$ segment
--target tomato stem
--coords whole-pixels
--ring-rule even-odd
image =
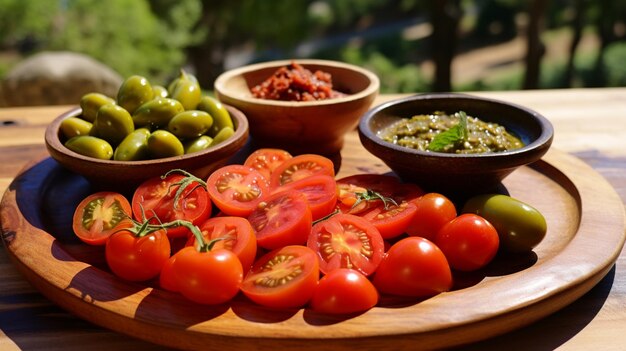
[[[339,209],[335,209],[334,211],[325,216],[318,219],[314,221],[313,221],[312,225],[314,225],[325,220],[327,220],[334,216],[335,215],[341,212],[340,211]]]
[[[175,172],[183,174],[185,177],[179,181],[170,185],[169,189],[175,186],[178,186],[174,199],[174,209],[179,209],[179,201],[184,191],[191,185],[195,182],[196,183],[192,189],[187,193],[190,194],[198,188],[207,189],[207,185],[205,181],[182,169],[172,169],[161,176],[161,179],[165,179],[171,174],[175,173]]]
[[[351,208],[354,208],[363,201],[375,201],[379,200],[383,202],[384,209],[387,210],[389,207],[389,203],[393,204],[394,206],[398,206],[397,202],[393,198],[385,196],[375,191],[370,189],[366,189],[366,191],[362,192],[356,193],[357,199],[355,203],[353,204]]]

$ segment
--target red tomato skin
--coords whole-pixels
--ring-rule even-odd
[[[110,235],[118,230],[132,226],[132,222],[130,219],[132,215],[131,205],[125,197],[119,193],[103,191],[92,194],[83,199],[76,208],[73,215],[72,226],[74,232],[77,237],[86,244],[98,246],[105,245]],[[128,219],[122,219],[113,228],[107,228],[101,218],[92,218],[92,225],[88,228],[84,227],[83,218],[86,214],[87,207],[94,201],[102,201],[101,207],[110,209],[118,213],[115,214],[128,217]]]
[[[358,216],[339,213],[326,220],[316,223],[312,228],[306,245],[315,252],[318,257],[321,272],[327,274],[338,268],[351,268],[366,276],[371,275],[377,268],[384,255],[384,242],[380,233],[373,224]],[[327,250],[332,251],[332,255],[328,255]],[[363,255],[363,251],[367,251],[369,255]],[[368,237],[366,238],[360,237],[359,234]]]
[[[373,282],[380,293],[402,296],[424,298],[433,296],[442,292],[449,291],[452,286],[452,276],[450,267],[443,252],[432,242],[420,237],[407,237],[392,245],[381,262],[374,276]]]
[[[484,267],[494,258],[497,253],[499,246],[499,238],[496,230],[486,219],[474,214],[463,214],[443,226],[436,235],[435,242],[445,255],[452,268],[461,271],[473,271]]]
[[[324,156],[313,154],[301,154],[285,161],[273,171],[270,180],[270,188],[276,188],[290,182],[297,181],[316,174],[324,174],[333,177],[335,176],[334,165],[332,161]]]
[[[379,297],[378,292],[372,283],[362,274],[355,270],[344,268],[333,270],[333,271],[321,278],[310,303],[312,309],[319,312],[329,314],[348,314],[362,312],[370,309],[375,306],[378,302]]]
[[[261,173],[247,166],[233,164],[224,166],[213,172],[207,179],[207,190],[210,197],[217,208],[227,215],[245,217],[249,215],[257,206],[263,197],[266,197],[269,193],[269,187],[268,182]]]
[[[179,292],[186,298],[197,303],[211,305],[224,303],[235,297],[239,291],[243,278],[243,269],[237,256],[231,251],[223,249],[212,250],[207,252],[199,252],[193,247],[185,247],[174,255],[175,259],[172,268],[175,278],[175,282]]]
[[[306,242],[312,226],[312,215],[306,199],[305,195],[296,191],[287,191],[285,192],[275,193],[264,199],[257,209],[248,216],[248,220],[252,225],[256,233],[257,245],[263,248],[270,250],[289,245],[302,245]]]
[[[304,246],[296,245],[290,245],[269,252],[257,260],[246,276],[241,287],[241,291],[251,300],[256,303],[263,306],[275,308],[298,308],[307,304],[312,297],[318,284],[319,278],[319,264],[315,253],[310,249]],[[268,262],[276,260],[277,257],[282,258],[278,261],[286,262],[290,267],[297,266],[298,274],[284,283],[271,287],[256,284],[260,277],[268,272]],[[269,270],[271,274],[271,268]]]
[[[159,277],[159,286],[163,289],[174,292],[178,292],[178,288],[176,282],[176,281],[172,267],[175,260],[175,256],[171,256],[164,264],[161,270]]]
[[[114,233],[109,238],[105,247],[105,256],[108,266],[115,275],[123,279],[130,281],[145,281],[153,278],[159,275],[163,266],[169,258],[171,249],[169,241],[164,230],[158,231],[139,238],[129,231],[125,230]]]
[[[407,234],[411,236],[418,236],[423,237],[429,240],[434,241],[438,231],[447,223],[457,216],[457,211],[455,206],[446,196],[436,193],[427,193],[412,202],[416,205],[416,210],[411,222],[406,229]]]
[[[244,166],[250,167],[258,171],[269,181],[271,177],[272,172],[285,161],[293,157],[287,150],[268,148],[262,148],[256,150],[250,154],[244,162]]]
[[[198,226],[203,235],[204,242],[207,243],[213,239],[224,238],[224,239],[216,242],[212,249],[226,249],[231,251],[237,255],[243,267],[244,273],[248,271],[253,263],[257,253],[257,242],[254,230],[249,222],[246,218],[230,216],[208,218],[207,220]],[[194,235],[191,235],[188,240],[185,246],[196,246],[197,241]]]
[[[336,182],[333,177],[323,174],[315,175],[296,181],[288,183],[275,189],[273,193],[291,190],[295,190],[301,192],[306,196],[312,215],[314,221],[328,215],[336,208],[337,198]]]

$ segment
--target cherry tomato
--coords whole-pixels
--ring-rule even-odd
[[[257,244],[254,230],[248,220],[241,217],[224,216],[211,218],[202,223],[199,227],[205,242],[209,242],[214,239],[222,238],[223,240],[216,241],[211,250],[220,249],[226,249],[235,253],[241,262],[244,272],[247,272],[251,266],[256,256],[257,248]],[[195,236],[190,236],[186,246],[194,246],[198,249]]]
[[[269,193],[269,189],[267,181],[261,173],[249,167],[241,165],[228,165],[218,169],[210,175],[207,181],[207,188],[210,198],[219,209],[226,214],[233,216],[239,216],[246,217],[256,208],[262,197]]]
[[[279,308],[292,308],[304,306],[312,298],[319,279],[319,265],[315,252],[305,246],[291,245],[274,250],[264,255],[258,259],[246,276],[240,290],[251,300],[260,305]]]
[[[131,215],[132,215],[130,203],[123,195],[113,192],[99,192],[90,195],[81,201],[74,212],[72,226],[74,232],[79,239],[88,244],[93,245],[104,245],[109,236],[114,232],[122,228],[127,228],[132,226]]]
[[[452,276],[450,267],[443,252],[432,242],[420,237],[407,237],[392,245],[381,262],[372,281],[380,293],[413,297],[430,297],[450,289],[452,285]]]
[[[250,167],[258,171],[269,181],[272,172],[281,164],[285,161],[293,157],[289,152],[280,149],[262,148],[251,153],[244,162],[244,166]]]
[[[285,161],[275,169],[270,178],[270,187],[274,188],[295,181],[300,180],[315,174],[323,174],[334,177],[335,175],[333,162],[329,159],[320,155],[310,154],[301,154]]]
[[[320,270],[326,274],[340,268],[348,268],[356,270],[367,276],[374,272],[382,259],[384,252],[384,242],[378,230],[369,222],[357,216],[348,214],[337,214],[314,225],[308,238],[307,246],[317,253],[320,263]]]
[[[334,270],[321,278],[310,303],[312,309],[323,313],[334,314],[347,314],[365,311],[373,307],[377,304],[379,296],[377,291],[373,284],[362,274],[357,271],[344,268]]]
[[[293,182],[291,182],[277,188],[275,192],[285,191],[291,189],[299,191],[305,195],[311,211],[313,220],[319,219],[331,213],[336,208],[337,196],[336,183],[333,177],[321,174],[319,175],[315,175]]]
[[[161,229],[139,237],[138,235],[126,229],[121,231],[116,232],[109,237],[105,247],[105,256],[107,264],[114,274],[126,280],[133,281],[145,281],[153,278],[159,275],[163,266],[170,256],[171,247],[165,230]]]
[[[174,255],[175,259],[172,265],[172,269],[178,291],[186,298],[194,302],[202,304],[219,304],[231,300],[239,291],[243,278],[243,269],[241,263],[235,254],[231,251],[223,249],[217,249],[204,252],[200,252],[194,247],[185,247]]]
[[[257,243],[260,246],[267,249],[274,249],[288,245],[302,245],[306,242],[312,226],[312,217],[311,212],[304,194],[293,190],[273,194],[263,200],[253,212],[248,217],[249,222],[251,223],[256,233]]]
[[[451,267],[457,270],[464,271],[471,271],[479,269],[488,264],[495,256],[498,250],[499,244],[498,232],[486,219],[474,214],[463,214],[449,222],[442,227],[437,234],[435,240],[436,245],[443,251]]]
[[[388,239],[396,237],[404,233],[411,222],[416,211],[415,203],[402,201],[397,205],[388,204],[387,207],[380,205],[364,213],[361,213],[360,216],[369,221],[378,229],[383,239]]]
[[[358,214],[383,204],[383,199],[392,203],[392,200],[399,204],[403,201],[410,201],[422,195],[423,191],[417,185],[410,183],[403,183],[397,178],[392,176],[377,174],[357,174],[337,180],[339,208],[344,213]]]
[[[407,233],[412,236],[419,236],[434,241],[436,235],[442,226],[456,217],[457,213],[455,206],[448,198],[443,195],[436,193],[427,193],[413,201],[416,206],[416,210],[412,220],[406,230]]]
[[[211,212],[212,205],[207,192],[197,181],[194,181],[181,174],[173,173],[164,178],[156,177],[149,179],[138,186],[135,191],[133,196],[132,203],[133,215],[138,221],[143,221],[142,215],[145,214],[152,224],[156,224],[168,222],[175,220],[186,220],[196,225],[207,219]],[[171,228],[166,231],[169,238],[183,237],[189,234],[189,230],[184,227]],[[176,194],[180,187],[180,182],[188,178],[190,183],[185,187],[176,201]]]
[[[171,256],[164,264],[161,270],[159,277],[159,286],[164,289],[169,291],[178,292],[178,289],[175,276],[173,270],[172,271],[173,264],[175,260],[175,256]]]

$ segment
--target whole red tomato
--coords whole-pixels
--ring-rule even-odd
[[[126,280],[133,281],[143,281],[151,279],[159,275],[163,266],[170,256],[170,243],[167,237],[165,229],[161,229],[148,233],[138,234],[130,230],[126,229],[110,235],[105,247],[105,256],[107,264],[114,274]]]
[[[365,311],[375,306],[378,301],[378,292],[372,283],[362,274],[355,270],[344,268],[332,270],[320,280],[310,303],[312,309],[323,313],[334,314],[344,314],[355,313]]]
[[[416,207],[415,213],[411,221],[406,230],[407,233],[412,236],[419,236],[433,241],[439,230],[448,222],[456,217],[457,213],[455,205],[445,196],[437,193],[427,193],[413,201]]]

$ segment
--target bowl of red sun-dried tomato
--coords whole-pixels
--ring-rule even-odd
[[[357,127],[360,118],[371,106],[379,91],[379,78],[373,73],[360,67],[342,62],[310,59],[300,59],[265,62],[246,66],[227,71],[220,75],[215,82],[215,94],[219,100],[244,112],[248,119],[252,142],[259,147],[279,147],[287,150],[294,154],[313,153],[332,155],[338,153],[342,148],[345,134]]]

